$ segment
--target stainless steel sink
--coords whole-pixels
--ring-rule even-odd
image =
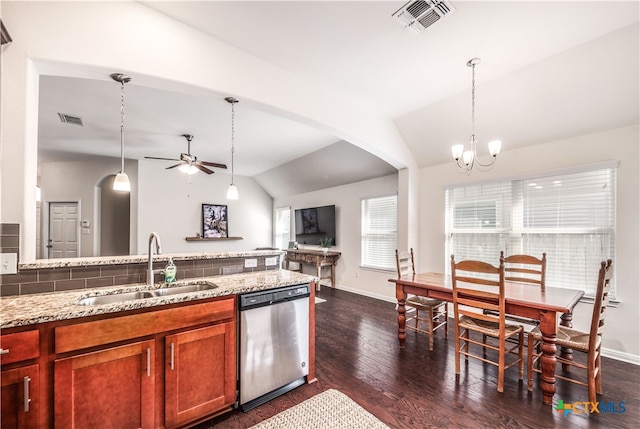
[[[182,286],[167,287],[158,289],[153,292],[157,296],[162,296],[179,294],[196,292],[208,290],[213,289],[217,287],[217,285],[210,283],[201,283],[197,284],[194,284]]]
[[[83,306],[101,305],[143,299],[159,297],[196,292],[214,289],[219,286],[208,282],[200,282],[198,283],[181,286],[166,287],[154,290],[133,292],[117,293],[79,299],[77,304]]]
[[[86,306],[97,305],[109,304],[119,302],[134,300],[140,299],[151,298],[155,296],[153,292],[147,291],[139,291],[135,292],[121,293],[97,296],[93,297],[89,297],[78,300],[78,305]]]

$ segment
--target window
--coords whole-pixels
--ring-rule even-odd
[[[584,289],[587,296],[593,296],[600,262],[609,258],[614,259],[615,241],[615,195],[616,167],[600,167],[575,172],[486,184],[480,184],[447,188],[445,193],[446,221],[446,271],[450,272],[449,259],[451,254],[456,255],[456,260],[477,259],[497,264],[500,250],[504,250],[506,255],[521,253],[539,256],[547,252],[547,284],[576,289]],[[612,296],[615,286],[612,282]]]
[[[281,208],[275,208],[275,232],[274,247],[281,249],[287,249],[290,239],[290,217],[291,211],[290,207],[285,207]]]
[[[395,259],[395,251],[397,244],[397,195],[389,196],[361,199],[361,266],[369,268],[388,270],[396,270]]]

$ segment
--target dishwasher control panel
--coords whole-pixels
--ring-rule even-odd
[[[281,288],[269,290],[265,290],[238,295],[240,299],[239,306],[241,311],[251,308],[259,307],[306,297],[310,296],[310,287],[307,283],[303,285],[299,285],[289,286]]]

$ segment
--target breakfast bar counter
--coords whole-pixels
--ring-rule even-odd
[[[164,286],[161,282],[152,287],[145,284],[136,284],[69,291],[6,297],[0,298],[0,329],[31,325],[35,324],[118,312],[210,298],[226,296],[311,282],[316,278],[312,276],[286,270],[270,270],[257,272],[215,276],[182,280],[168,286],[172,287],[205,283],[215,285],[215,288],[194,292],[142,299],[138,299],[116,302],[109,304],[85,306],[78,305],[78,300],[89,297],[130,292],[152,290]]]

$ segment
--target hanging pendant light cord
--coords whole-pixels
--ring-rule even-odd
[[[124,173],[124,147],[125,141],[124,143],[125,136],[124,138],[125,132],[124,124],[125,112],[125,91],[124,89],[125,83],[123,79],[121,82],[121,129],[120,127],[121,133],[121,173]]]
[[[475,142],[475,87],[475,64],[472,64],[472,94],[471,101],[472,99],[471,113],[472,137],[472,141]],[[471,148],[475,151],[475,147]]]
[[[231,152],[232,156],[231,161],[231,171],[232,177],[231,184],[234,184],[234,161],[235,143],[234,145],[235,137],[234,132],[235,128],[234,123],[235,119],[234,106],[235,103],[231,103],[231,139],[232,145]]]

